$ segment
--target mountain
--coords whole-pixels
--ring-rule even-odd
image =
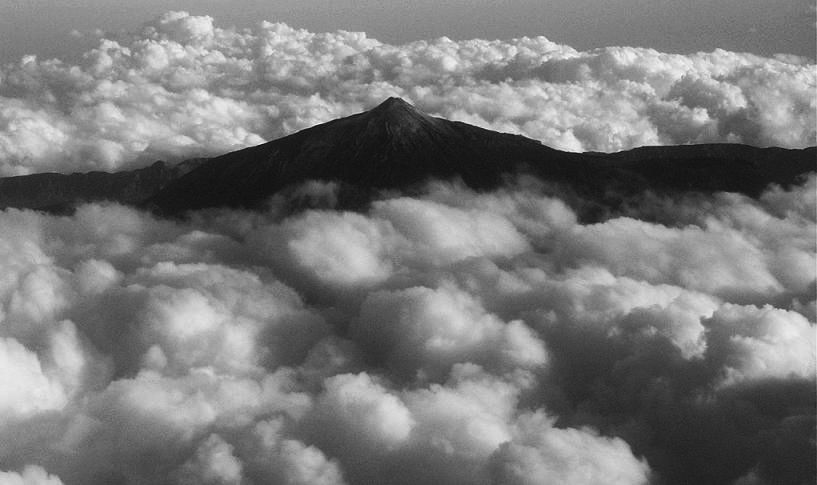
[[[511,160],[535,160],[568,155],[546,147],[536,141],[519,136],[494,132],[463,123],[428,116],[399,98],[390,98],[372,110],[312,127],[268,143],[234,152],[212,159],[194,171],[170,184],[149,202],[160,211],[170,213],[213,206],[254,207],[261,203],[270,195],[288,186],[311,179],[340,181],[360,189],[403,188],[434,178],[461,177],[469,186],[484,187],[497,183],[499,174],[508,171]]]
[[[470,186],[483,189],[500,183],[503,174],[523,171],[548,181],[561,183],[585,198],[606,204],[648,189],[658,192],[677,191],[734,191],[756,196],[770,183],[791,184],[803,173],[815,170],[815,148],[793,150],[725,144],[641,148],[614,154],[561,152],[526,137],[501,133],[426,115],[399,98],[390,98],[372,110],[312,127],[283,138],[211,159],[195,170],[169,184],[148,202],[153,208],[168,214],[209,207],[256,207],[271,195],[289,186],[311,179],[340,181],[365,198],[367,191],[400,187],[404,189],[433,178],[459,177]]]
[[[33,175],[0,180],[0,206],[43,208],[102,198],[128,203],[135,203],[167,215],[209,207],[259,208],[271,195],[308,180],[338,181],[351,199],[366,201],[376,190],[393,188],[410,189],[430,179],[460,178],[474,188],[487,188],[500,184],[504,175],[521,171],[567,188],[582,198],[603,205],[618,204],[628,196],[649,190],[659,193],[730,191],[756,196],[770,183],[789,185],[805,173],[815,171],[817,148],[794,150],[727,144],[645,147],[613,154],[561,152],[522,136],[496,132],[460,122],[429,116],[401,99],[392,97],[369,111],[321,124],[270,142],[178,168],[164,165],[114,174]]]
[[[99,171],[69,174],[47,173],[0,178],[0,208],[12,207],[42,210],[54,213],[70,212],[75,205],[84,202],[108,200],[128,204],[137,204],[153,196],[173,180],[179,178],[203,163],[207,159],[192,159],[173,166],[159,160],[148,167],[134,170],[109,173]]]

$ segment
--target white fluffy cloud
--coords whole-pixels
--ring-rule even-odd
[[[597,483],[626,484],[648,483],[649,475],[647,465],[633,457],[627,444],[620,439],[599,437],[590,429],[560,429],[553,426],[553,421],[540,414],[522,416],[514,431],[517,435],[513,440],[503,443],[491,458],[492,478],[496,483],[520,485],[572,483],[577,484],[593,484]]]
[[[393,232],[389,226],[379,221],[374,221],[354,213],[315,212],[283,221],[280,227],[272,227],[255,235],[254,239],[271,261],[316,284],[326,284],[342,287],[370,286],[385,280],[391,275],[392,265],[385,255],[387,247],[391,242]]]
[[[64,390],[60,384],[49,378],[44,372],[39,357],[14,339],[1,339],[0,344],[0,383],[3,389],[3,396],[0,400],[0,410],[3,416],[23,416],[47,410],[63,408],[67,401]]]
[[[260,143],[324,121],[370,108],[390,95],[401,95],[429,113],[532,137],[559,149],[613,151],[644,145],[734,141],[752,144],[797,147],[815,144],[815,68],[792,55],[768,58],[719,50],[685,55],[667,54],[644,48],[611,47],[582,52],[540,37],[502,41],[437,39],[393,46],[354,32],[311,33],[278,23],[262,22],[248,31],[220,27],[209,17],[171,11],[130,34],[105,37],[76,64],[27,56],[0,69],[0,175],[11,175],[47,171],[111,170],[145,165],[157,159],[179,159],[200,155],[212,155]]]
[[[198,447],[195,455],[185,466],[184,480],[191,484],[195,483],[219,485],[240,484],[242,480],[243,464],[233,455],[233,447],[217,435],[213,434]]]
[[[26,466],[21,473],[0,471],[0,484],[5,485],[62,485],[63,483],[59,478],[46,472],[42,467],[36,466]]]
[[[257,214],[238,211],[202,212],[186,222],[161,220],[132,208],[101,204],[82,205],[71,217],[8,209],[0,217],[0,388],[0,460],[10,483],[103,483],[114,481],[241,484],[250,483],[569,483],[727,482],[750,476],[762,480],[777,477],[781,459],[791,482],[812,476],[813,418],[809,413],[815,375],[814,175],[797,188],[772,187],[756,200],[731,194],[673,200],[648,196],[622,214],[594,224],[581,224],[568,205],[525,178],[488,193],[475,192],[456,184],[432,183],[421,196],[388,195],[363,213],[309,210],[282,219],[276,208]],[[712,457],[712,449],[736,451]]]
[[[709,337],[710,347],[708,351],[711,359],[718,360],[723,359],[724,379],[729,383],[746,379],[802,377],[808,379],[814,376],[815,353],[817,348],[817,338],[814,325],[799,313],[777,309],[767,306],[762,308],[726,305],[713,314],[713,321],[708,325],[711,333]]]
[[[423,287],[416,287],[395,291],[380,291],[371,293],[362,304],[359,321],[354,329],[354,338],[367,348],[369,354],[380,357],[398,374],[436,378],[447,373],[453,364],[464,362],[478,363],[500,371],[516,368],[532,368],[546,363],[546,353],[542,344],[521,320],[505,323],[485,311],[472,295],[447,285],[435,290]]]

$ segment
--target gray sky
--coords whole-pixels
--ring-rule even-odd
[[[128,2],[117,0],[0,0],[0,63],[14,60],[25,54],[36,54],[41,57],[64,56],[88,47],[68,35],[72,30],[88,31],[99,28],[107,31],[130,30],[166,11],[175,9],[214,16],[218,26],[249,26],[261,20],[278,21],[317,32],[341,29],[363,31],[382,41],[393,43],[446,36],[456,39],[473,38],[505,38],[538,35],[581,49],[613,45],[628,45],[649,47],[668,52],[708,51],[718,47],[767,55],[785,53],[815,58],[815,23],[814,4],[807,0],[520,0],[416,0],[412,2],[389,0],[282,1],[274,0],[139,0]]]

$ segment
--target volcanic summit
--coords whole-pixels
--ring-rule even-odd
[[[608,205],[626,196],[649,190],[659,193],[731,191],[756,196],[771,183],[786,185],[796,182],[801,175],[815,170],[815,147],[799,150],[723,144],[644,147],[614,154],[561,152],[522,136],[492,131],[468,124],[427,115],[400,98],[391,97],[370,110],[308,128],[276,140],[209,159],[186,162],[173,170],[155,164],[153,171],[162,170],[160,176],[147,177],[144,169],[110,174],[99,172],[67,175],[45,174],[0,179],[0,207],[22,207],[57,211],[84,201],[107,200],[144,206],[167,216],[210,207],[258,208],[277,192],[310,180],[337,181],[365,198],[382,189],[409,189],[429,180],[457,178],[477,189],[499,185],[505,175],[521,171],[568,188],[585,199]]]

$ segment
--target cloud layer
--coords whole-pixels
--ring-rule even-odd
[[[671,483],[810,483],[814,478],[815,280],[815,176],[789,190],[770,188],[758,201],[729,193],[689,199],[643,199],[656,223],[643,219],[636,203],[625,213],[591,225],[580,224],[570,208],[529,180],[519,180],[491,193],[477,193],[455,184],[432,184],[421,196],[385,196],[363,214],[316,208],[282,218],[274,205],[265,213],[230,211],[200,212],[186,222],[170,222],[118,205],[84,205],[69,217],[10,209],[0,212],[0,451],[0,483],[410,484]],[[209,23],[200,19],[183,30],[210,36]]]
[[[815,144],[817,70],[796,56],[763,57],[720,50],[686,55],[667,54],[644,48],[610,47],[581,52],[540,37],[505,41],[436,39],[397,46],[382,43],[359,32],[313,33],[266,21],[251,30],[237,30],[215,26],[213,18],[170,11],[133,34],[100,35],[98,47],[85,53],[79,65],[27,56],[0,69],[0,176],[49,171],[113,170],[146,165],[158,159],[174,160],[201,155],[213,155],[263,142],[331,119],[368,109],[391,95],[402,96],[426,112],[498,130],[524,134],[557,148],[575,151],[615,151],[643,145],[724,142],[800,147]]]

